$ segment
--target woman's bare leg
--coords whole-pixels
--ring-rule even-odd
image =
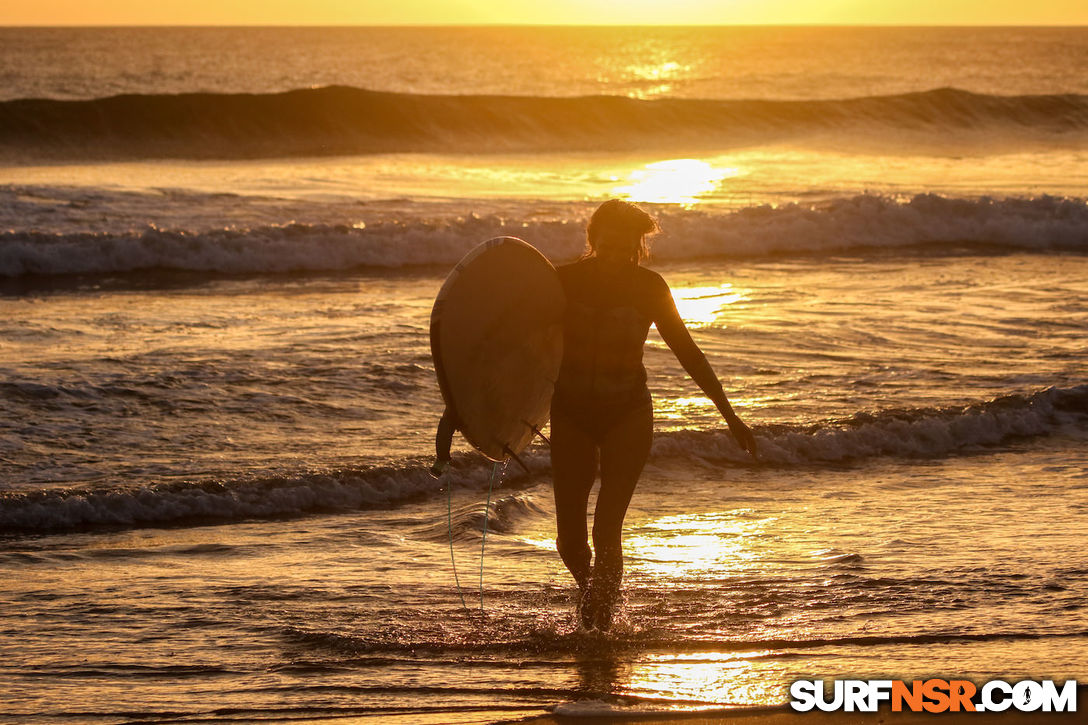
[[[557,523],[557,549],[564,563],[582,590],[589,585],[591,553],[588,543],[587,520],[587,501],[596,476],[597,462],[597,445],[569,416],[554,410],[551,422],[551,454]]]
[[[619,594],[623,571],[622,538],[623,522],[633,493],[650,451],[653,434],[652,410],[648,407],[634,412],[612,427],[605,435],[600,447],[601,486],[595,509],[593,532],[595,559],[588,598],[594,625],[603,630],[609,628]]]

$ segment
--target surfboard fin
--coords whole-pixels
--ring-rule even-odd
[[[531,471],[521,458],[508,447],[510,446],[503,444],[503,451],[517,462],[525,472],[528,475],[532,475]]]
[[[534,425],[523,419],[522,422],[527,425],[530,429],[546,443],[551,446],[550,440],[545,436],[541,430]]]

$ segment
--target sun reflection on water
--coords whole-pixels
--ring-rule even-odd
[[[703,416],[718,416],[715,406],[705,395],[670,397],[654,397],[654,417],[660,421],[680,422],[682,428]],[[770,395],[756,396],[747,396],[730,394],[729,398],[732,404],[738,409],[749,410],[759,408],[767,408],[779,402],[778,398]]]
[[[705,396],[691,396],[671,398],[654,398],[654,413],[656,418],[671,421],[689,421],[701,414],[709,414],[715,411],[714,404]]]
[[[731,283],[724,283],[714,286],[688,287],[677,287],[672,289],[672,295],[678,311],[688,327],[704,327],[715,323],[727,306],[748,299],[747,292],[735,289]]]
[[[655,63],[640,63],[628,65],[623,72],[623,76],[641,87],[628,93],[629,97],[640,98],[647,98],[667,94],[673,90],[675,81],[681,81],[691,72],[691,66],[672,60]],[[648,86],[641,85],[646,83],[653,84]]]
[[[767,524],[767,519],[752,520],[745,517],[746,510],[737,510],[665,516],[644,524],[629,535],[625,542],[625,550],[629,553],[630,571],[654,577],[665,576],[675,579],[684,579],[696,575],[714,574],[720,576],[747,562],[757,559],[759,555],[751,542],[759,538]]]
[[[784,690],[779,672],[780,666],[774,662],[775,651],[769,650],[739,652],[714,652],[651,654],[631,667],[623,694],[636,695],[652,694],[656,696],[665,695],[671,699],[717,705],[776,705],[782,703]]]
[[[721,328],[729,327],[722,321],[728,312],[729,306],[749,299],[750,291],[735,288],[730,282],[716,285],[691,287],[672,287],[672,295],[680,315],[690,329],[714,327]],[[701,415],[716,415],[714,406],[708,398],[701,395],[671,398],[655,397],[655,415],[660,419],[674,421],[686,421],[695,419]],[[649,342],[650,346],[661,347],[665,344],[654,339]]]
[[[767,557],[765,536],[774,519],[754,516],[752,509],[738,509],[663,516],[640,525],[624,539],[629,572],[636,577],[644,576],[661,586],[671,582],[683,588],[709,580],[717,581],[759,568],[758,561]],[[776,651],[761,649],[744,651],[672,652],[647,653],[629,668],[620,690],[626,694],[638,696],[653,695],[690,703],[688,707],[734,705],[777,705],[783,702],[782,666]]]
[[[740,175],[738,168],[715,166],[705,161],[687,158],[666,160],[648,164],[629,173],[624,183],[613,188],[611,194],[638,202],[682,204],[689,207],[697,203],[700,197],[716,190],[723,180]]]
[[[681,71],[686,71],[690,68],[674,61],[668,61],[656,64],[635,64],[628,67],[628,73],[634,77],[647,80],[658,80],[675,77]]]

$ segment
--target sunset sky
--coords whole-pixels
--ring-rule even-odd
[[[334,0],[234,0],[165,0],[153,3],[146,0],[8,0],[0,6],[0,25],[307,25],[462,24],[842,24],[965,25],[1088,25],[1088,3],[1083,0],[930,0],[700,0],[553,0],[549,4],[533,0]]]

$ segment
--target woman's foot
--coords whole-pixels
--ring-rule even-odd
[[[615,602],[609,602],[598,607],[594,614],[594,625],[600,632],[606,632],[610,630],[613,622],[613,617],[615,610]]]
[[[578,608],[579,617],[584,629],[596,629],[603,632],[608,631],[612,624],[617,599],[618,591],[613,592],[611,587],[595,587],[591,585],[582,590]]]

